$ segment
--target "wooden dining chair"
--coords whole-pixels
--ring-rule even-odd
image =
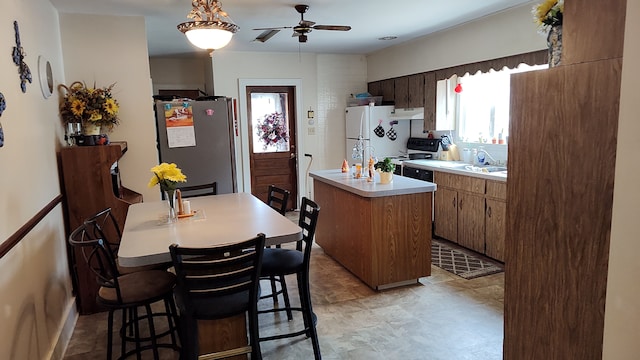
[[[260,341],[267,341],[304,335],[311,338],[315,359],[320,360],[321,356],[316,327],[317,318],[313,312],[309,284],[309,267],[314,236],[320,208],[315,202],[303,196],[298,224],[303,230],[303,238],[296,242],[296,249],[274,248],[267,248],[264,252],[262,266],[262,274],[269,277],[296,274],[301,307],[273,308],[259,311],[259,313],[268,313],[284,311],[297,311],[302,313],[304,328],[298,331],[260,338]]]
[[[152,351],[154,360],[160,359],[158,348],[169,348],[179,352],[175,304],[173,298],[173,290],[176,280],[175,274],[162,270],[139,271],[126,274],[121,274],[118,270],[115,257],[106,238],[98,227],[98,223],[94,220],[85,222],[73,231],[69,237],[68,241],[71,246],[78,249],[83,259],[94,274],[99,287],[96,298],[97,303],[108,310],[107,349],[107,359],[112,359],[113,331],[113,318],[115,312],[121,311],[121,319],[119,334],[121,338],[121,359],[136,354],[139,359],[144,352]],[[169,329],[158,334],[157,322],[159,317],[165,317]],[[164,301],[165,311],[161,313],[153,311],[151,305],[160,301]],[[142,337],[140,330],[146,320],[149,327]],[[160,343],[159,340],[169,335],[172,341]],[[145,308],[145,315],[139,315],[139,308]],[[136,344],[133,349],[127,350],[128,343]]]
[[[259,341],[257,303],[259,295],[259,279],[265,239],[265,234],[258,234],[256,237],[236,244],[204,248],[187,248],[173,244],[169,248],[177,277],[175,292],[176,301],[180,312],[180,325],[182,332],[182,360],[195,360],[199,357],[198,330],[198,320],[216,320],[229,318],[241,314],[248,313],[249,335],[249,345],[212,354],[203,354],[203,357],[214,359],[231,357],[243,354],[250,353],[253,360],[262,358]]]
[[[177,188],[181,190],[181,197],[183,198],[198,197],[202,196],[213,195],[217,195],[217,182],[211,182],[213,183],[201,184],[203,185],[183,186]]]
[[[290,191],[271,184],[268,188],[267,204],[282,215],[285,216],[290,195]],[[262,279],[270,281],[271,293],[260,297],[259,299],[272,298],[275,307],[278,302],[278,296],[282,295],[285,303],[285,307],[290,308],[290,303],[285,278],[284,276],[263,276]],[[292,311],[287,311],[287,316],[290,322],[293,318]],[[277,244],[275,248],[281,248],[281,245]],[[280,283],[280,289],[277,288],[277,283]]]

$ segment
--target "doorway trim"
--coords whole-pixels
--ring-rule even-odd
[[[240,131],[240,154],[237,154],[241,161],[241,166],[238,186],[240,192],[251,192],[250,162],[249,157],[249,141],[248,116],[247,111],[248,101],[246,97],[246,91],[248,86],[293,86],[295,95],[296,119],[296,131],[295,135],[297,147],[295,150],[296,158],[296,168],[298,192],[298,198],[295,204],[299,204],[301,200],[301,195],[307,193],[307,187],[305,174],[301,174],[300,165],[301,155],[305,154],[301,149],[306,148],[304,142],[304,137],[300,136],[303,123],[302,79],[240,79],[239,81],[239,108],[240,118],[238,122],[238,126]]]

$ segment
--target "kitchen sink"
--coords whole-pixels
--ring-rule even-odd
[[[452,168],[456,169],[469,171],[474,172],[491,173],[502,172],[506,173],[507,171],[507,167],[503,166],[489,165],[482,165],[478,166],[472,165],[459,165],[455,167]]]

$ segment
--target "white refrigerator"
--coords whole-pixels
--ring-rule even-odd
[[[346,108],[346,154],[345,158],[351,166],[356,163],[362,163],[366,164],[371,154],[380,161],[385,157],[398,156],[407,151],[407,141],[410,136],[410,120],[393,120],[389,117],[395,107],[391,106],[356,106]],[[362,136],[365,162],[362,161],[362,152],[358,151],[354,151],[358,142],[359,136]]]

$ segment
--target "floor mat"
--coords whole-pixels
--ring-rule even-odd
[[[501,272],[503,271],[503,267],[496,263],[481,259],[473,255],[469,252],[453,248],[445,243],[434,239],[432,242],[431,256],[432,254],[432,264],[447,271],[466,279],[471,279]]]

